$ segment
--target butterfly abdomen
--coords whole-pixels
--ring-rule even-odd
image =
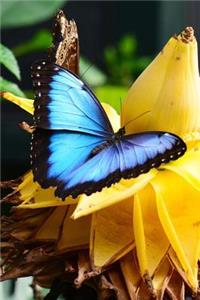
[[[90,158],[91,158],[106,148],[110,146],[113,142],[109,140],[107,141],[106,141],[94,148],[91,153],[89,157]]]

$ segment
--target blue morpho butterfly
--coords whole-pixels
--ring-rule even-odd
[[[35,88],[34,119],[36,129],[33,134],[32,139],[32,167],[34,176],[34,180],[38,181],[43,188],[47,188],[51,186],[56,187],[55,195],[63,199],[70,195],[74,198],[83,193],[89,195],[97,191],[101,191],[103,187],[108,187],[117,182],[122,178],[128,179],[147,172],[154,167],[158,167],[161,163],[176,159],[185,153],[186,146],[182,140],[177,136],[173,134],[164,132],[143,132],[129,135],[125,135],[125,128],[121,128],[118,132],[114,133],[110,122],[101,104],[86,84],[73,74],[60,66],[44,61],[33,64],[32,71],[33,83]]]

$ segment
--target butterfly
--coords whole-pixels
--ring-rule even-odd
[[[105,187],[108,187],[117,182],[122,178],[128,179],[147,172],[152,168],[158,167],[163,163],[179,158],[186,150],[186,146],[182,139],[172,133],[155,131],[149,132],[142,132],[134,134],[126,135],[125,128],[121,128],[118,132],[114,132],[111,124],[101,104],[87,85],[71,72],[51,62],[45,61],[36,62],[32,67],[32,72],[33,84],[35,89],[34,114],[34,118],[35,130],[32,136],[32,167],[34,178],[43,188],[56,187],[55,195],[64,200],[69,195],[75,198],[79,195],[84,193],[87,195],[100,191]]]

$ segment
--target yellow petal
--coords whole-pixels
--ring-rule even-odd
[[[200,130],[200,91],[198,65],[197,48],[197,44],[191,28],[187,28],[180,36],[171,38],[164,48],[160,53],[141,75],[132,86],[123,104],[122,111],[122,126],[126,125],[126,129],[127,133],[131,133],[146,130],[157,130],[173,132],[181,136],[192,132],[196,132]]]
[[[133,206],[133,199],[131,198],[120,203],[116,204],[111,207],[102,210],[93,214],[92,218],[92,222],[90,244],[90,249],[92,262],[95,267],[101,267],[112,263],[130,251],[133,247],[134,240],[133,231],[133,226],[132,224],[133,220],[132,216]]]
[[[59,236],[62,224],[64,219],[67,213],[68,207],[68,206],[63,207],[65,208],[60,207],[53,209],[50,214],[45,220],[45,221],[39,229],[35,235],[34,238],[38,240],[57,240]]]
[[[80,217],[94,212],[103,208],[108,207],[130,197],[137,191],[141,189],[158,173],[155,169],[146,174],[143,174],[136,178],[128,180],[121,180],[119,183],[115,184],[109,188],[105,188],[100,192],[95,193],[90,196],[82,195],[79,197],[79,201],[77,206],[74,212],[72,217],[75,219]]]
[[[31,171],[27,172],[22,178],[22,183],[20,184],[19,185],[17,189],[19,193],[19,197],[22,202],[17,208],[38,208],[56,206],[63,206],[71,204],[75,204],[77,201],[70,197],[67,197],[65,201],[63,201],[54,195],[55,190],[54,188],[42,189],[38,183],[33,181],[33,175]]]
[[[114,132],[117,132],[119,130],[120,126],[120,117],[117,113],[115,109],[113,107],[106,103],[101,103],[105,111],[108,116],[113,128]]]
[[[198,285],[197,274],[198,269],[197,266],[200,244],[200,193],[191,185],[180,176],[170,171],[159,172],[159,175],[151,181],[156,194],[158,214],[164,230],[186,274],[188,281],[193,289],[196,289]]]
[[[60,251],[72,250],[78,249],[82,249],[89,246],[90,233],[91,221],[91,216],[87,216],[79,219],[77,220],[73,220],[71,219],[71,215],[75,207],[74,205],[70,205],[66,215],[63,223],[61,232],[57,246],[57,249]],[[63,209],[65,208],[60,208]]]
[[[51,210],[49,215],[45,218],[45,222],[41,226],[33,238],[37,240],[55,240],[57,249],[59,251],[70,251],[79,249],[83,249],[84,247],[88,247],[89,243],[89,237],[91,222],[91,218],[89,217],[82,218],[74,222],[70,217],[74,209],[74,205],[67,205],[64,207],[58,207]]]
[[[197,151],[192,151],[186,152],[184,156],[183,156],[177,160],[169,163],[169,164],[164,165],[164,168],[172,171],[178,174],[184,178],[187,181],[196,189],[200,192],[200,149],[195,150]]]
[[[187,149],[188,151],[193,150],[196,148],[200,148],[200,131],[196,131],[196,132],[189,133],[182,136],[183,140],[185,141],[187,145]]]
[[[24,110],[31,114],[33,114],[34,110],[33,102],[35,101],[26,98],[18,97],[14,95],[11,93],[7,92],[3,92],[2,95],[3,98],[17,105],[23,109]]]
[[[165,257],[163,261],[160,264],[154,274],[152,282],[153,288],[158,296],[158,299],[162,299],[163,296],[167,285],[169,281],[173,271],[173,269],[167,257]]]
[[[144,189],[137,193],[134,198],[134,229],[136,249],[140,270],[143,276],[147,275],[152,276],[158,266],[165,255],[169,247],[169,242],[164,232],[157,213],[155,194],[151,186],[152,185],[147,185]]]
[[[124,127],[127,123],[126,129],[127,133],[132,133],[141,131],[146,130],[149,119],[149,113],[153,108],[158,97],[165,78],[165,75],[168,62],[171,57],[175,47],[176,47],[176,40],[173,38],[171,38],[164,48],[147,68],[143,72],[133,84],[128,92],[127,96],[124,101],[122,107],[121,122]],[[139,118],[136,118],[145,112],[148,112]]]

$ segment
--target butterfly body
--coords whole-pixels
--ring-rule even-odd
[[[186,147],[183,141],[177,136],[173,134],[164,132],[143,132],[126,136],[125,128],[121,128],[118,132],[114,132],[111,124],[102,106],[87,85],[72,73],[54,64],[43,61],[34,65],[32,73],[36,94],[34,103],[35,109],[34,117],[36,129],[33,134],[32,147],[32,167],[35,180],[39,182],[42,187],[46,188],[52,186],[56,187],[55,195],[63,199],[70,195],[74,198],[83,193],[89,195],[113,184],[117,182],[122,178],[128,179],[147,172],[152,168],[157,167],[161,164],[180,157],[185,152]]]

